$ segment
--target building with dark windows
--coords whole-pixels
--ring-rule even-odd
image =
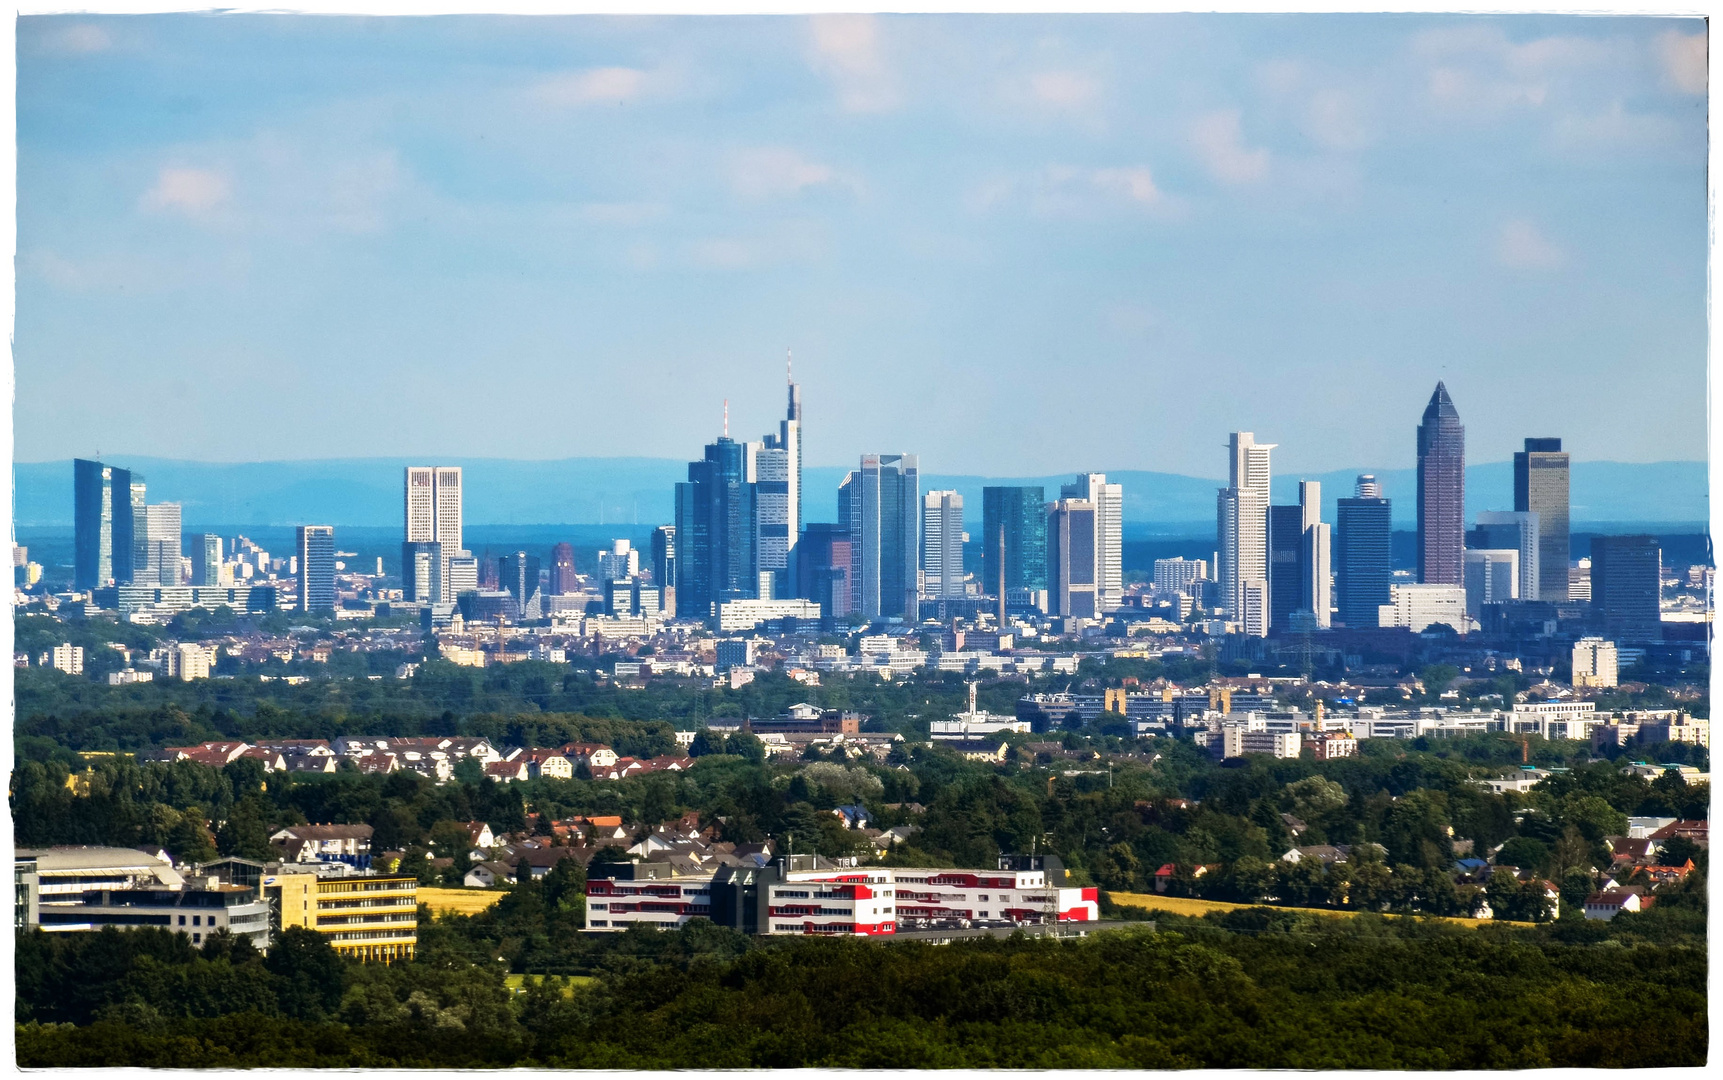
[[[297,530],[299,610],[309,612],[332,612],[336,605],[333,527],[323,525],[299,526]]]
[[[1560,438],[1526,438],[1523,451],[1514,455],[1515,511],[1536,514],[1538,569],[1537,595],[1524,598],[1564,604],[1569,598],[1570,527],[1570,465],[1568,453],[1562,451]]]
[[[1356,497],[1337,499],[1337,533],[1334,556],[1339,620],[1349,629],[1374,628],[1379,625],[1379,607],[1391,601],[1392,564],[1391,555],[1391,500],[1380,496],[1381,488],[1373,476],[1359,476]]]
[[[1591,594],[1593,611],[1609,638],[1621,642],[1653,642],[1662,640],[1661,615],[1661,551],[1658,537],[1646,535],[1596,536],[1591,541]]]
[[[798,548],[797,571],[797,597],[819,603],[823,618],[844,618],[852,613],[851,600],[850,571],[852,560],[851,542],[847,532],[842,526],[831,523],[810,523],[804,528]]]
[[[1270,624],[1278,630],[1289,626],[1291,613],[1303,607],[1304,593],[1301,567],[1304,542],[1303,507],[1296,505],[1274,505],[1269,508],[1269,550]]]
[[[1047,589],[1047,510],[1044,487],[984,487],[983,492],[982,591],[999,597],[1016,588],[1036,592]]]
[[[74,459],[74,588],[83,591],[131,583],[134,547],[134,513],[132,507],[132,491],[135,484],[141,495],[144,481],[143,476],[93,460]]]
[[[1095,538],[1096,507],[1088,500],[1062,499],[1054,505],[1047,518],[1049,614],[1066,618],[1095,618],[1100,610]]]
[[[444,561],[440,542],[409,541],[402,544],[402,576],[404,600],[424,604],[441,603]]]
[[[523,618],[536,618],[541,609],[540,590],[540,558],[522,551],[503,555],[499,561],[499,575],[503,590],[511,595]]]
[[[871,618],[901,618],[914,623],[919,617],[918,580],[921,514],[918,458],[914,455],[869,455],[862,455],[860,468],[848,474],[839,487],[839,523],[850,537],[852,612]]]
[[[1539,516],[1531,512],[1501,512],[1483,511],[1476,514],[1474,527],[1467,532],[1467,550],[1512,550],[1518,553],[1516,600],[1537,600],[1539,576]],[[1564,593],[1560,602],[1567,601]]]
[[[688,482],[676,485],[676,586],[678,611],[685,616],[702,617],[716,613],[717,605],[727,601],[757,598],[759,583],[755,553],[755,486],[749,479],[747,447],[724,436],[706,447],[703,459],[688,464]]]
[[[1418,582],[1425,584],[1464,585],[1464,505],[1465,429],[1444,384],[1439,381],[1417,430],[1417,480]]]
[[[220,535],[207,533],[198,536],[193,542],[192,559],[192,579],[191,584],[199,586],[216,586],[220,584],[220,575],[223,556],[223,541]]]
[[[551,595],[567,595],[580,591],[576,574],[574,550],[571,544],[563,542],[554,545],[551,551],[551,562],[549,580],[549,590]]]

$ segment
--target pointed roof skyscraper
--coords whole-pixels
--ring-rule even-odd
[[[1418,581],[1427,584],[1464,585],[1464,512],[1465,428],[1443,382],[1439,381],[1425,410],[1417,434],[1418,468]]]

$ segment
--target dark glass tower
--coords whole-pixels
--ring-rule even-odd
[[[1309,606],[1305,599],[1304,564],[1305,528],[1304,507],[1297,505],[1274,505],[1269,508],[1269,539],[1270,627],[1283,628],[1288,627],[1290,617],[1293,612]]]
[[[498,563],[502,587],[513,595],[517,607],[524,617],[530,602],[539,592],[540,558],[522,551],[502,556]]]
[[[1661,641],[1661,553],[1658,538],[1648,535],[1594,536],[1591,546],[1591,583],[1592,605],[1610,636],[1619,641]]]
[[[731,600],[755,598],[759,590],[755,556],[754,485],[747,480],[746,447],[725,436],[706,447],[704,459],[688,464],[688,482],[676,485],[677,610],[689,616],[705,617],[716,612],[715,605]]]
[[[1048,572],[1047,549],[1047,512],[1043,487],[984,487],[983,495],[982,591],[995,595],[1001,587],[1001,548],[1003,540],[1003,586],[1005,590],[1019,589],[1040,590],[1047,588]]]
[[[1569,594],[1570,525],[1570,455],[1562,451],[1560,438],[1526,438],[1525,450],[1514,455],[1515,511],[1538,513],[1538,533],[1539,579],[1537,600],[1557,603],[1566,602]]]
[[[1361,481],[1357,497],[1337,499],[1337,533],[1335,559],[1338,617],[1348,629],[1373,628],[1379,625],[1379,606],[1389,602],[1392,577],[1391,546],[1391,500],[1367,493],[1376,489],[1373,483],[1368,487]]]
[[[1465,429],[1444,385],[1438,382],[1417,432],[1417,477],[1418,581],[1427,584],[1464,585],[1464,509]]]
[[[74,459],[74,588],[83,591],[105,587],[112,583],[129,584],[133,576],[134,516],[132,505],[132,484],[144,481],[127,470],[84,459]]]

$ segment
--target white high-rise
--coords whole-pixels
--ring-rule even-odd
[[[135,519],[137,533],[134,539],[135,550],[141,551],[141,560],[134,569],[133,584],[176,586],[180,584],[182,548],[181,519],[181,505],[177,503],[148,504]]]
[[[1268,518],[1270,475],[1270,452],[1276,444],[1257,444],[1251,432],[1234,432],[1230,439],[1230,485],[1217,493],[1217,530],[1220,543],[1218,574],[1222,602],[1230,619],[1249,623],[1252,635],[1265,636],[1267,631],[1266,606],[1263,617],[1255,617],[1255,586],[1259,586],[1266,597],[1268,576]],[[1247,586],[1253,587],[1249,594],[1252,603],[1247,605]]]
[[[439,575],[442,602],[452,602],[455,597],[448,563],[462,548],[462,471],[460,467],[409,466],[404,470],[405,543],[437,543],[441,545],[442,564]]]
[[[922,595],[930,599],[949,599],[963,596],[965,587],[963,560],[964,519],[962,496],[955,490],[928,491],[923,499],[922,556],[923,582]]]
[[[1300,481],[1299,489],[1303,526],[1303,544],[1301,560],[1305,575],[1303,605],[1314,613],[1316,627],[1330,628],[1332,603],[1331,548],[1331,527],[1321,520],[1321,487],[1318,481]]]
[[[1118,609],[1123,603],[1122,547],[1122,485],[1106,482],[1105,474],[1079,474],[1074,483],[1062,485],[1061,498],[1085,500],[1094,507],[1095,545],[1096,602],[1099,610],[1106,611]]]

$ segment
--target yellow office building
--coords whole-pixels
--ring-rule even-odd
[[[279,917],[279,929],[300,926],[320,932],[339,953],[365,961],[410,959],[415,952],[417,916],[417,879],[410,876],[360,876],[321,879],[312,874],[288,873],[265,877],[263,890]]]

